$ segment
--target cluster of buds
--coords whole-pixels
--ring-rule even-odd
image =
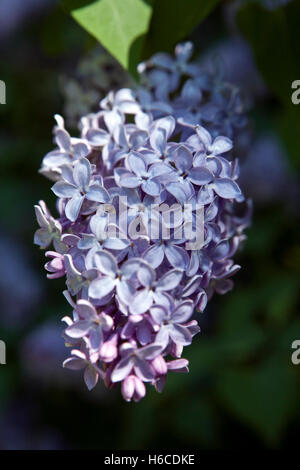
[[[53,242],[55,251],[47,251],[45,255],[51,258],[45,265],[49,278],[65,277],[67,289],[63,292],[73,310],[73,317],[64,317],[66,344],[72,348],[71,355],[64,363],[65,367],[84,370],[84,379],[89,389],[93,388],[101,377],[108,388],[120,382],[123,396],[127,401],[141,399],[146,393],[145,383],[150,383],[159,391],[163,389],[168,371],[188,372],[188,361],[182,357],[184,347],[190,345],[199,328],[194,312],[202,312],[214,292],[224,294],[233,287],[231,277],[240,267],[231,259],[244,238],[243,230],[249,224],[251,205],[242,217],[236,214],[235,206],[245,200],[237,181],[239,175],[238,160],[230,158],[233,142],[228,136],[219,134],[220,116],[215,114],[215,129],[212,120],[208,131],[203,125],[201,76],[195,64],[187,64],[192,50],[190,42],[176,47],[176,60],[161,54],[139,67],[148,85],[134,90],[126,88],[108,94],[100,103],[100,111],[80,118],[80,137],[72,138],[64,127],[64,119],[57,115],[54,131],[56,149],[45,155],[40,172],[55,182],[51,189],[57,197],[58,220],[53,218],[43,202],[35,208],[39,227],[34,242],[46,249]],[[182,89],[177,97],[173,92],[180,80]],[[182,76],[186,79],[182,87]]]

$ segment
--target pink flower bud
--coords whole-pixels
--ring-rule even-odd
[[[117,345],[117,335],[115,335],[109,340],[104,342],[100,347],[99,353],[99,357],[102,361],[107,362],[111,362],[116,358],[118,354]]]
[[[146,388],[144,384],[138,377],[135,377],[135,391],[134,396],[133,398],[136,403],[146,395]]]
[[[146,393],[146,389],[144,383],[137,377],[133,375],[129,375],[123,380],[121,388],[122,394],[125,400],[127,401],[131,401],[132,399],[136,402],[137,402],[142,398],[144,397]]]
[[[52,279],[63,277],[66,273],[64,265],[64,257],[62,254],[51,251],[47,251],[45,255],[53,259],[50,260],[50,261],[45,264],[45,269],[51,273],[52,274],[47,274],[47,278]]]
[[[164,359],[161,355],[158,355],[152,362],[152,366],[157,374],[158,375],[165,375],[167,372],[167,365]]]
[[[135,377],[132,375],[125,378],[122,383],[121,390],[123,396],[126,401],[131,401],[131,400],[133,397],[135,390]]]

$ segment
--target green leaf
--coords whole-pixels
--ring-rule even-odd
[[[149,55],[158,51],[172,51],[177,42],[185,38],[188,34],[192,32],[195,27],[204,20],[206,16],[210,13],[220,0],[189,0],[158,0],[155,4],[147,45],[146,51]]]
[[[94,37],[120,62],[122,66],[136,76],[136,67],[143,58],[148,58],[154,53],[160,51],[172,51],[177,42],[185,38],[212,10],[220,0],[184,0],[94,0],[62,0],[63,6],[81,26],[85,29]]]
[[[148,30],[152,12],[151,2],[144,0],[98,0],[91,2],[77,0],[75,1],[66,1],[62,4],[70,10],[73,18],[105,47],[120,63],[124,68],[128,70],[134,75],[136,74],[136,66],[140,59],[141,52],[145,36]]]

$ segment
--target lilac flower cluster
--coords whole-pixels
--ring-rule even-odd
[[[67,289],[64,293],[73,310],[73,317],[64,317],[67,326],[64,334],[67,345],[72,347],[71,356],[64,363],[65,367],[84,370],[84,380],[91,390],[101,377],[108,388],[120,382],[123,396],[127,401],[141,399],[146,393],[145,383],[151,383],[159,392],[163,389],[168,371],[188,372],[188,361],[182,357],[183,347],[191,344],[193,336],[199,332],[198,322],[192,318],[195,310],[202,312],[214,292],[223,294],[232,288],[231,277],[240,267],[231,259],[244,238],[243,231],[250,221],[250,206],[243,217],[236,215],[235,206],[245,199],[237,182],[239,174],[238,160],[229,158],[234,143],[228,136],[218,133],[222,124],[228,131],[234,127],[228,116],[222,120],[220,108],[203,104],[205,92],[217,98],[221,84],[215,84],[214,92],[195,64],[188,64],[192,51],[191,43],[177,46],[175,60],[163,54],[156,55],[149,63],[139,66],[149,86],[110,92],[100,103],[100,112],[81,117],[79,138],[72,138],[65,129],[63,118],[56,115],[57,124],[54,129],[55,150],[44,156],[41,172],[54,181],[52,190],[57,197],[58,220],[53,219],[43,201],[35,208],[39,227],[34,241],[44,249],[53,242],[55,251],[45,252],[50,259],[45,266],[49,278],[65,277]],[[177,97],[174,92],[183,78],[187,79]],[[200,230],[202,234],[201,244],[188,244],[196,239]],[[200,206],[202,217],[199,227],[197,212]],[[208,131],[202,124],[207,123]]]
[[[149,60],[138,65],[138,69],[147,92],[143,90],[141,94],[141,101],[145,109],[152,111],[158,107],[166,112],[170,111],[177,121],[177,125],[182,129],[184,137],[190,133],[193,126],[201,124],[215,137],[222,134],[233,140],[241,129],[245,127],[247,121],[244,111],[244,105],[237,87],[225,80],[223,67],[218,57],[207,62],[190,60],[194,52],[192,43],[188,42],[182,44],[178,44],[175,49],[175,57],[165,53],[157,53]]]

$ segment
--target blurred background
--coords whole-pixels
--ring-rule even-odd
[[[77,117],[97,107],[98,100],[111,89],[131,84],[133,79],[53,0],[0,0],[0,79],[6,82],[6,105],[0,105],[0,265],[3,269],[0,279],[0,338],[7,344],[7,365],[0,365],[0,449],[232,449],[274,449],[293,448],[297,443],[300,430],[300,367],[291,363],[292,342],[300,337],[299,294],[300,275],[299,213],[300,125],[300,106],[284,106],[276,91],[276,76],[261,74],[254,58],[246,14],[242,18],[243,34],[236,19],[236,2],[222,2],[190,36],[203,62],[217,54],[224,64],[225,78],[240,87],[249,118],[248,133],[240,144],[241,184],[246,195],[254,199],[254,217],[244,248],[235,259],[243,268],[235,277],[235,289],[226,295],[213,298],[199,319],[202,331],[185,351],[185,356],[190,362],[190,375],[171,375],[161,396],[152,389],[139,404],[124,402],[118,390],[108,392],[101,383],[91,392],[87,391],[80,373],[62,369],[62,361],[69,355],[62,338],[61,316],[70,315],[70,307],[62,296],[63,280],[47,281],[43,267],[45,254],[33,245],[33,234],[37,227],[32,206],[42,198],[55,214],[55,199],[50,190],[50,184],[38,171],[43,155],[53,148],[52,139],[53,114],[64,114],[69,129],[73,130]],[[264,12],[271,17],[280,2],[264,2]],[[295,41],[300,52],[299,30],[295,25]],[[272,21],[266,27],[266,34],[272,35]],[[289,102],[291,91],[287,89],[284,96]]]

